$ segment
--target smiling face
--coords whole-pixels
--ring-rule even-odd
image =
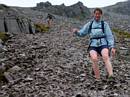
[[[94,17],[96,21],[99,21],[102,15],[102,12],[99,10],[95,10],[94,13]]]

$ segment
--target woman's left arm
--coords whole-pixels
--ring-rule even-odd
[[[112,32],[108,24],[106,22],[104,23],[105,25],[104,24],[105,30],[106,38],[108,42],[108,46],[111,48],[114,48],[115,46],[114,37]]]
[[[111,50],[112,56],[116,55],[115,54],[116,49],[115,48],[115,42],[113,34],[108,24],[105,22],[105,32],[108,43],[108,45]]]

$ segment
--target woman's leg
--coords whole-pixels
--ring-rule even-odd
[[[94,50],[90,50],[90,55],[92,62],[92,66],[96,79],[100,79],[100,73],[98,63],[98,55],[96,51]]]
[[[106,48],[104,48],[104,50],[103,48],[101,52],[103,60],[105,64],[107,71],[109,75],[110,76],[108,77],[113,76],[113,70],[112,66],[109,55],[109,50]]]

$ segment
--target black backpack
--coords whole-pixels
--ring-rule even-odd
[[[106,39],[106,37],[107,36],[104,36],[100,37],[90,38],[90,41],[88,49],[89,50],[92,40],[93,39],[100,39],[100,43],[101,42],[101,38],[105,38]],[[101,26],[103,33],[105,33],[104,26],[104,21],[101,21]],[[88,31],[89,31],[90,34],[91,32],[93,21],[91,21]],[[107,45],[108,43],[108,41],[106,40],[107,41]]]
[[[104,28],[104,21],[101,21],[101,25],[103,33],[105,33]],[[93,21],[91,21],[89,28],[88,32],[89,31],[90,34],[92,27]]]

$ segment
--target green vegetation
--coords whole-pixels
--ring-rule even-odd
[[[117,37],[118,38],[130,38],[130,33],[117,29],[113,29],[113,31]]]
[[[0,32],[0,39],[3,41],[5,41],[9,39],[9,35],[5,32]]]
[[[37,32],[48,32],[50,28],[48,25],[44,24],[34,24],[34,26]]]

